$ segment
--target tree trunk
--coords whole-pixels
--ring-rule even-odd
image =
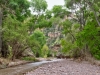
[[[2,45],[2,38],[1,40],[2,34],[2,30],[1,32],[2,28],[2,12],[0,8],[0,51],[1,53]]]
[[[1,52],[1,56],[5,58],[7,57],[9,53],[8,48],[8,46],[6,42],[4,41],[2,41],[2,45],[1,49],[2,47]]]

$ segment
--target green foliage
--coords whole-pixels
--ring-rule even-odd
[[[100,26],[99,13],[98,15],[100,3],[98,0],[94,1],[96,0],[85,0],[87,1],[83,0],[63,0],[65,1],[65,5],[69,10],[73,10],[75,15],[76,19],[73,17],[72,16],[71,22],[73,22],[72,26],[70,26],[70,22],[65,21],[63,24],[64,28],[63,32],[64,32],[65,35],[67,33],[66,37],[68,38],[70,33],[71,34],[73,35],[75,39],[74,42],[76,42],[76,45],[79,47],[74,50],[75,51],[74,54],[78,52],[76,51],[81,51],[77,53],[80,54],[78,53],[83,52],[83,56],[84,54],[85,56],[86,52],[91,54],[93,56],[98,59],[100,59],[100,46],[99,48],[100,43],[99,38],[100,38],[99,27],[97,26]],[[70,39],[66,39],[67,43],[69,40]]]
[[[17,20],[15,19],[17,18],[12,18],[9,14],[8,16],[4,21],[6,22],[3,22],[3,39],[4,39],[10,42],[10,41],[18,39],[16,40],[19,40],[20,42],[24,39],[26,38],[24,36],[26,35],[27,37],[27,33],[25,33],[27,30],[27,26],[25,26],[25,24],[20,22]],[[23,24],[24,24],[24,25],[23,26]],[[23,42],[24,42],[24,41],[23,40]]]
[[[35,55],[39,57],[40,55],[41,57],[41,50],[44,45],[46,42],[46,38],[44,34],[39,30],[35,30],[33,34],[30,36],[29,40],[29,44],[32,49],[33,53],[35,53]]]
[[[40,13],[45,11],[47,7],[47,2],[44,0],[32,0],[31,3],[32,9],[33,7],[33,13],[34,11],[38,13],[39,16],[40,14]]]
[[[3,35],[2,38],[4,39],[1,39],[7,43],[8,46],[9,44],[10,49],[9,47],[10,51],[8,51],[13,53],[10,53],[10,55],[13,59],[13,55],[15,59],[17,55],[19,55],[20,52],[21,54],[21,50],[22,52],[27,45],[25,44],[27,44],[26,41],[28,37],[27,29],[27,25],[17,20],[15,16],[13,19],[10,15],[8,15],[3,22],[3,33],[2,31]],[[16,55],[15,52],[18,52]]]
[[[31,57],[23,57],[20,59],[28,61],[33,61],[38,62],[40,60],[35,59],[37,58]]]
[[[0,7],[2,7],[4,17],[5,16],[7,16],[9,14],[13,16],[14,15],[15,15],[17,20],[22,21],[24,21],[26,17],[27,18],[29,15],[30,17],[30,10],[29,9],[30,5],[29,1],[25,0],[6,0],[8,1],[1,0],[0,5]]]
[[[30,34],[32,34],[33,33],[35,29],[39,28],[50,27],[52,26],[52,21],[51,20],[47,20],[44,15],[36,16],[38,15],[34,15],[32,16],[26,20],[27,26],[28,24]]]
[[[45,15],[46,13],[46,18],[49,19],[52,17],[52,11],[50,10],[46,10]]]
[[[53,51],[49,49],[48,52],[47,57],[52,57],[52,55],[54,52]]]
[[[48,27],[46,34],[47,36],[49,31],[55,35],[56,32],[59,32],[61,35],[61,29],[62,31],[62,36],[66,36],[61,40],[62,52],[65,54],[72,52],[73,56],[79,55],[82,50],[84,55],[86,51],[87,52],[88,52],[97,59],[100,59],[100,18],[99,20],[100,14],[99,6],[100,8],[100,1],[98,0],[64,0],[66,8],[60,5],[55,5],[52,10],[46,10],[47,8],[47,2],[44,0],[31,0],[30,2],[27,0],[0,0],[0,13],[3,13],[2,34],[3,34],[2,39],[4,46],[5,49],[7,47],[5,46],[6,44],[8,48],[3,51],[7,50],[11,53],[9,53],[9,58],[16,58],[21,55],[21,54],[27,47],[31,48],[34,54],[39,57],[40,56],[46,57],[53,53],[55,54],[57,54],[49,50],[47,45],[45,45],[46,43],[46,38],[42,31],[45,28],[43,27]],[[60,36],[58,37],[56,37],[48,39],[47,44],[50,46],[55,44],[59,44],[59,39],[61,39]],[[37,15],[34,15],[30,17],[30,12],[29,7],[31,6],[32,8],[34,10],[32,11],[37,13]],[[67,20],[63,19],[67,16],[68,17]],[[29,58],[24,58],[27,60],[32,60]],[[51,15],[53,14],[54,16]],[[70,21],[69,19],[70,16]],[[50,26],[50,30],[49,28]]]
[[[29,16],[30,16],[30,9],[29,11],[30,3],[26,0],[9,0],[3,1],[5,0],[0,0],[0,9],[3,15],[3,21],[2,26],[3,24],[2,28],[3,32],[2,30],[2,43],[5,44],[3,48],[2,46],[2,50],[5,52],[5,51],[9,52],[7,53],[12,52],[10,55],[11,55],[12,59],[17,57],[17,56],[19,57],[20,55],[26,47],[27,43],[26,42],[27,36],[28,38],[27,34],[28,35],[27,33],[28,29],[26,28],[28,28],[26,24],[22,22]],[[12,49],[10,52],[8,46],[9,45]],[[3,55],[7,54],[5,53],[3,53]]]
[[[48,46],[46,45],[45,44],[41,50],[41,56],[46,58],[48,54],[49,50]]]
[[[64,39],[61,40],[62,50],[63,53],[68,53],[71,49],[72,48],[71,45],[73,45],[69,42],[68,42]]]
[[[70,33],[71,32],[72,22],[69,20],[65,20],[62,24],[64,29],[63,32],[65,34]]]
[[[52,23],[52,22],[45,19],[42,19],[37,26],[37,27],[41,28],[46,27],[51,27]]]
[[[66,17],[64,16],[70,12],[66,11],[67,10],[62,7],[64,6],[59,5],[55,5],[52,10],[52,11],[54,15],[54,17],[58,17],[62,18]]]
[[[58,17],[57,18],[53,17],[49,19],[51,20],[53,26],[51,27],[53,27],[60,24],[61,19]]]
[[[5,50],[7,50],[12,53],[8,54],[11,56],[9,57],[15,58],[19,57],[24,50],[29,47],[31,47],[34,52],[34,53],[39,55],[41,54],[41,50],[42,46],[46,43],[46,39],[44,34],[40,31],[38,30],[36,31],[35,29],[47,27],[50,27],[52,24],[52,22],[44,15],[43,14],[44,13],[47,7],[47,2],[44,0],[32,0],[31,3],[27,0],[11,0],[3,1],[5,0],[0,0],[0,11],[1,9],[0,14],[2,11],[3,15],[3,30],[2,28],[3,32],[2,41],[6,44],[8,48]],[[29,8],[31,5],[34,10],[34,11],[38,13],[38,15],[33,15],[32,17],[28,17],[30,16],[30,10]],[[39,13],[43,13],[41,14]]]
[[[31,38],[37,40],[39,43],[39,45],[40,43],[42,47],[46,42],[46,38],[44,34],[42,34],[44,33],[39,30],[35,30],[33,34],[32,36],[31,34]]]
[[[62,50],[63,54],[67,54],[72,55],[73,52],[72,51],[77,48],[77,46],[76,42],[73,43],[69,41],[65,41],[67,40],[65,38],[61,40]]]
[[[82,48],[86,45],[90,46],[89,47],[89,49],[92,55],[98,59],[100,58],[100,49],[99,45],[100,47],[100,42],[99,38],[100,38],[98,29],[97,28],[93,23],[90,23],[91,25],[87,25],[83,28],[85,29],[83,30],[78,34],[77,38],[77,42],[78,46]],[[80,39],[80,37],[81,37],[81,38]],[[88,23],[88,24],[89,24],[89,23]]]

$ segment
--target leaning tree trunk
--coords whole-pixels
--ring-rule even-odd
[[[2,45],[2,38],[1,40],[2,34],[2,30],[1,32],[2,28],[2,12],[0,8],[0,51],[1,53]]]

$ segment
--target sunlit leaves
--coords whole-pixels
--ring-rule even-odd
[[[31,3],[32,9],[33,7],[33,12],[37,12],[38,14],[45,11],[47,7],[47,2],[44,0],[32,0]]]
[[[34,53],[37,54],[38,54],[39,57],[41,54],[41,50],[42,48],[46,42],[46,38],[44,34],[39,30],[35,30],[33,34],[31,35],[30,36],[29,41],[29,45]],[[36,54],[36,56],[37,56],[37,55]]]
[[[27,32],[26,34],[27,30],[27,26],[23,23],[22,23],[17,20],[15,19],[17,18],[11,18],[13,17],[9,16],[7,18],[6,17],[4,21],[6,22],[3,22],[3,38],[4,40],[8,40],[8,42],[15,40],[20,41],[18,42],[22,42],[25,38],[26,39],[24,36],[28,37],[27,36]]]
[[[64,29],[63,32],[65,34],[69,33],[70,31],[71,33],[72,22],[68,20],[65,20],[62,24]]]
[[[57,17],[64,18],[66,14],[67,16],[68,12],[69,11],[65,11],[67,10],[63,8],[64,7],[60,5],[55,5],[52,10],[53,13],[55,17]]]
[[[50,10],[46,10],[45,17],[46,15],[46,19],[50,19],[52,16],[52,11]]]

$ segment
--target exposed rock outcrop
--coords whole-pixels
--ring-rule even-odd
[[[22,54],[23,58],[24,57],[30,56],[35,57],[31,49],[29,48],[27,48]]]

